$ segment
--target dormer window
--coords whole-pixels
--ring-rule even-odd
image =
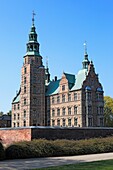
[[[62,85],[62,91],[66,90],[65,89],[65,85]]]

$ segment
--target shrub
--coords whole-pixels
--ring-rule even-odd
[[[5,153],[4,148],[1,142],[0,144],[0,160],[6,159],[5,158]]]
[[[6,148],[6,156],[8,159],[21,158],[41,157],[56,156],[65,156],[89,154],[98,153],[109,152],[113,152],[113,139],[112,137],[107,137],[109,138],[88,139],[84,140],[73,141],[75,140],[57,140],[53,141],[41,139],[37,140],[34,140],[30,142],[22,142],[16,143]]]

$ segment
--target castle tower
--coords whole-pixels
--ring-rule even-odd
[[[33,13],[32,22],[32,26],[29,35],[29,40],[27,44],[27,48],[26,53],[24,57],[24,61],[21,72],[21,87],[20,94],[18,94],[20,99],[19,102],[20,106],[20,110],[18,111],[19,115],[19,119],[18,122],[13,122],[13,115],[12,118],[12,126],[36,126],[41,126],[45,125],[45,69],[43,65],[42,58],[39,51],[39,45],[40,45],[37,40],[37,36],[36,29],[34,23],[34,11]],[[16,104],[14,100],[12,105]],[[18,124],[18,125],[15,124],[19,123]]]

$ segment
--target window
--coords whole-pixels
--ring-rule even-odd
[[[33,45],[30,45],[30,51],[33,51]]]
[[[54,97],[52,97],[52,104],[54,104]]]
[[[55,120],[52,120],[52,126],[55,126]]]
[[[20,105],[18,103],[18,111],[20,109]]]
[[[56,110],[52,109],[52,114],[53,118],[55,115],[55,111]]]
[[[27,72],[27,70],[25,66],[24,68],[24,74],[28,73]]]
[[[100,114],[103,114],[103,107],[101,105],[100,110]]]
[[[57,112],[57,116],[60,116],[60,109],[58,107]]]
[[[92,114],[92,106],[88,106],[88,114]]]
[[[71,107],[68,107],[68,115],[71,115]]]
[[[18,121],[20,118],[20,114],[18,112],[17,117]]]
[[[78,100],[77,99],[77,93],[74,93],[74,101]]]
[[[91,92],[87,92],[86,94],[86,98],[87,100],[91,100]]]
[[[98,92],[97,95],[97,100],[100,100],[100,102],[103,98],[103,94]]]
[[[57,103],[60,103],[60,96],[57,96]]]
[[[16,110],[16,105],[14,105],[14,110]]]
[[[65,122],[66,122],[64,118],[62,121],[62,125],[65,126],[66,126]]]
[[[36,104],[37,103],[37,99],[35,98],[33,98],[33,104]]]
[[[92,118],[88,118],[88,125],[89,127],[93,126]]]
[[[62,102],[65,102],[65,96],[66,95],[62,94]]]
[[[26,93],[26,86],[24,86],[24,93]]]
[[[68,126],[71,126],[71,119],[69,117],[68,122]]]
[[[33,81],[35,84],[36,80],[36,76],[33,77]]]
[[[64,117],[65,113],[65,108],[62,108],[62,114]]]
[[[99,114],[99,107],[97,107],[97,114]]]
[[[33,93],[36,94],[36,86],[33,86]]]
[[[16,123],[14,121],[13,126],[16,127]]]
[[[77,106],[74,106],[74,114],[77,114]]]
[[[74,118],[74,126],[77,126],[78,122],[78,119],[76,118]]]
[[[60,126],[60,119],[57,119],[57,126]]]
[[[17,122],[17,127],[19,127],[19,122]]]
[[[100,118],[100,126],[103,126],[103,118]]]
[[[14,114],[14,120],[16,120],[16,114]]]
[[[24,77],[24,84],[26,84],[26,77]]]
[[[62,91],[66,90],[65,89],[65,85],[62,85]]]
[[[23,126],[26,126],[26,121],[24,119]]]
[[[68,101],[71,101],[71,94],[68,94]]]
[[[24,98],[24,105],[26,105],[26,98]]]
[[[24,110],[24,118],[26,118],[26,110]]]

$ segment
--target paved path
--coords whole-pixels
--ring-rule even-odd
[[[113,159],[113,153],[106,153],[102,154],[94,154],[90,155],[74,156],[58,157],[39,158],[23,159],[14,160],[10,160],[0,161],[0,170],[28,170],[36,168],[48,167],[52,166],[56,166],[68,164],[74,164],[82,162],[90,162],[94,161],[103,160]]]

